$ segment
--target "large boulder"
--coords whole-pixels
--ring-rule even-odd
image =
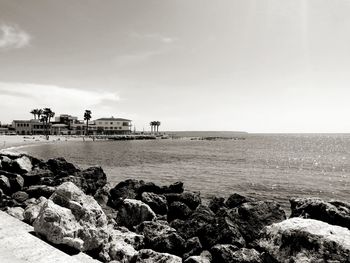
[[[29,188],[25,188],[25,190],[29,196],[29,197],[34,198],[38,198],[42,196],[48,198],[56,191],[57,187],[44,185],[35,185],[31,186],[27,187]]]
[[[23,216],[24,209],[21,207],[10,207],[6,209],[5,212],[14,217],[22,221],[23,221],[24,217]]]
[[[180,194],[179,193],[175,193],[165,194],[166,197],[169,205],[174,202],[176,201],[181,202],[185,204],[191,209],[193,210],[197,208],[201,203],[200,193],[198,192],[184,192]]]
[[[44,197],[40,197],[40,198],[36,200],[32,203],[28,205],[25,209],[23,213],[24,221],[29,224],[32,225],[35,220],[39,215],[41,209],[46,202],[48,200]]]
[[[6,176],[2,175],[0,175],[0,188],[3,192],[3,193],[7,194],[11,192],[11,188],[10,181]]]
[[[151,209],[148,205],[139,200],[131,199],[124,199],[123,201],[117,209],[118,213],[116,220],[119,225],[125,226],[129,228],[131,228],[134,226],[138,225],[144,221],[151,221],[155,219],[156,219],[156,215]]]
[[[23,175],[24,180],[24,184],[25,186],[36,185],[42,185],[40,184],[49,185],[55,185],[54,175],[53,172],[47,169],[44,169],[36,168]]]
[[[188,218],[191,215],[192,211],[187,205],[181,202],[175,201],[170,204],[169,209],[167,216],[168,221],[170,222],[175,219],[180,219],[184,220]]]
[[[253,241],[258,237],[260,232],[265,226],[285,220],[286,216],[284,211],[278,203],[274,201],[256,201],[254,202],[250,202],[244,203],[237,207],[233,209],[227,211],[229,217],[237,226],[246,241],[249,243]]]
[[[263,263],[263,261],[259,252],[254,249],[243,248],[239,249],[238,249],[234,246],[226,244],[220,244],[215,246],[211,249],[213,258],[213,263],[219,263],[223,262],[232,263]]]
[[[235,194],[230,195],[226,201],[225,204],[225,206],[229,208],[233,208],[237,207],[242,204],[249,202],[251,202],[258,201],[252,198],[243,196],[237,193],[233,193]]]
[[[184,250],[185,240],[180,236],[178,234],[174,228],[170,227],[166,221],[159,220],[157,221],[146,221],[139,225],[136,229],[138,233],[144,235],[145,239],[145,246],[159,252],[165,252],[178,255],[182,255]]]
[[[292,262],[296,263],[313,262],[350,262],[350,231],[346,228],[330,225],[324,222],[311,219],[293,218],[281,222],[273,224],[265,228],[257,245],[269,256],[271,262]]]
[[[222,208],[226,208],[225,201],[226,200],[222,197],[215,197],[215,196],[211,198],[209,202],[208,207],[215,213],[216,213]]]
[[[157,214],[162,215],[166,214],[168,210],[167,201],[164,195],[159,195],[154,193],[148,192],[144,192],[141,196],[141,200],[145,203],[149,205],[153,211]]]
[[[111,187],[109,183],[107,183],[102,187],[97,189],[95,194],[94,195],[95,200],[103,207],[107,207],[106,206],[108,202],[109,196],[110,198],[110,193]]]
[[[36,233],[44,237],[49,241],[54,243],[67,245],[80,251],[87,251],[96,249],[103,245],[107,240],[108,236],[107,231],[107,220],[106,216],[96,201],[90,196],[86,195],[76,186],[70,182],[66,182],[59,186],[47,202],[45,202],[38,216],[33,225]]]
[[[49,159],[46,164],[47,168],[53,172],[56,175],[60,177],[65,177],[73,174],[80,171],[75,165],[71,163],[66,161],[64,158],[60,157],[60,158]]]
[[[300,217],[314,219],[326,222],[330,224],[346,227],[350,229],[350,203],[343,202],[339,201],[334,201],[326,202],[318,198],[296,198],[290,200],[291,206],[291,217]]]
[[[127,262],[125,263],[131,262],[138,252],[136,251],[143,247],[144,243],[143,241],[144,237],[128,230],[127,228],[121,227],[114,228],[112,225],[108,225],[108,229],[109,237],[108,241],[103,247],[99,254],[99,258],[104,262],[108,262],[112,260],[119,262]]]
[[[203,248],[200,241],[198,237],[194,237],[189,239],[188,239],[185,244],[185,253],[183,254],[183,258],[185,259],[191,256],[198,255],[203,249]]]
[[[140,250],[135,260],[135,263],[152,263],[156,262],[163,263],[182,263],[182,261],[181,257],[180,257],[166,253],[162,253],[156,252],[150,249],[143,249],[141,250]]]
[[[11,192],[21,191],[23,188],[24,184],[24,180],[22,176],[18,174],[12,174],[8,177],[10,182],[11,188]]]
[[[185,263],[211,263],[212,261],[212,256],[210,252],[208,251],[204,251],[198,256],[192,256],[187,258],[184,262]]]
[[[166,193],[180,193],[184,192],[184,189],[183,182],[176,182],[168,186],[162,186],[161,189],[161,193],[165,194]]]
[[[14,195],[13,193],[11,197],[15,200],[20,203],[24,203],[29,197],[29,196],[26,192],[20,191],[15,192]]]
[[[33,167],[31,159],[27,156],[25,155],[12,161],[12,167],[13,171],[20,174],[24,174],[29,172],[31,171]]]

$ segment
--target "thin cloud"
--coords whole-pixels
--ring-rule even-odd
[[[1,25],[0,26],[0,49],[13,49],[22,48],[29,45],[31,38],[31,36],[26,32],[22,30],[19,28],[20,27],[3,24]]]
[[[160,42],[167,44],[169,44],[173,43],[178,40],[177,38],[173,37],[166,36],[156,33],[144,33],[144,34],[133,32],[129,34],[131,37],[141,39],[145,39],[152,40]]]

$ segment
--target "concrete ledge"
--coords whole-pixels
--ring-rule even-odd
[[[9,215],[4,212],[0,211],[0,263],[48,263],[46,262],[54,263],[69,263],[67,262],[76,263],[100,263],[100,261],[95,260],[85,254],[81,253],[71,256],[61,251],[29,233],[34,231],[32,227]]]

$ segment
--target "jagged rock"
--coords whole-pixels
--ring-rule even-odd
[[[94,195],[95,200],[102,206],[106,206],[108,202],[109,196],[110,198],[110,193],[111,187],[109,183],[108,183],[102,187],[97,189],[96,193]]]
[[[44,185],[32,185],[34,186],[30,186],[24,190],[28,193],[29,197],[38,198],[42,196],[48,198],[54,193],[57,187],[50,186]]]
[[[184,192],[183,182],[176,182],[168,186],[165,186],[161,187],[161,191],[163,194],[166,193],[180,193]]]
[[[11,172],[12,170],[12,159],[11,159],[7,156],[1,156],[1,162],[2,168],[4,171]]]
[[[137,253],[137,249],[140,249],[144,244],[143,240],[144,238],[143,236],[132,232],[125,228],[121,227],[115,229],[110,224],[108,227],[108,232],[110,235],[108,242],[103,247],[103,248],[99,254],[99,258],[103,260],[108,262],[112,260],[115,260],[119,262],[131,262]]]
[[[222,197],[215,197],[214,195],[214,197],[210,199],[208,206],[215,214],[219,209],[223,208],[226,208],[225,201],[226,200]]]
[[[197,208],[191,215],[188,219],[184,221],[182,220],[177,219],[172,221],[170,225],[178,231],[178,232],[183,238],[188,239],[192,237],[198,236],[200,230],[205,226],[209,224],[213,224],[215,221],[215,215],[208,207],[201,205],[197,207]]]
[[[0,189],[6,194],[10,193],[11,189],[10,181],[9,180],[6,176],[2,175],[0,175]]]
[[[191,215],[192,211],[187,205],[181,202],[175,201],[170,204],[167,216],[168,221],[170,222],[175,219],[180,219],[184,220],[188,218]]]
[[[55,184],[53,175],[54,176],[53,172],[47,169],[44,169],[36,168],[23,175],[24,181],[25,186],[35,185],[37,184],[41,185],[42,184],[49,185],[53,185]]]
[[[245,240],[249,243],[250,242],[257,238],[260,232],[264,227],[273,223],[281,222],[286,219],[285,213],[278,203],[274,201],[256,201],[254,202],[248,202],[242,204],[236,208],[228,210],[228,216],[238,227]]]
[[[131,199],[124,199],[123,201],[118,208],[118,215],[116,219],[118,224],[130,228],[134,226],[138,225],[144,221],[150,221],[156,218],[155,214],[148,205],[139,200]]]
[[[189,239],[188,239],[185,244],[185,249],[186,253],[184,253],[183,258],[185,259],[191,256],[198,255],[203,249],[200,241],[198,237],[194,237]]]
[[[39,215],[41,209],[46,202],[48,200],[44,197],[41,197],[31,204],[28,205],[25,209],[23,213],[24,221],[31,225],[32,225],[35,220]]]
[[[260,253],[254,249],[243,248],[239,249],[236,247],[231,245],[225,244],[219,244],[221,245],[217,245],[212,248],[213,263],[219,263],[223,262],[232,263],[263,263]]]
[[[159,195],[154,193],[148,192],[144,192],[141,196],[141,200],[145,203],[149,205],[153,211],[157,214],[163,215],[167,213],[168,210],[167,201],[164,195]]]
[[[29,196],[26,192],[20,191],[15,192],[14,195],[13,193],[11,197],[17,201],[18,202],[22,203],[26,201],[29,197]]]
[[[23,177],[17,174],[11,174],[13,175],[9,176],[9,179],[11,187],[11,192],[15,192],[20,191],[22,190],[24,185],[24,181]]]
[[[200,193],[198,192],[184,192],[180,194],[173,193],[165,195],[167,199],[169,205],[174,202],[177,201],[181,202],[185,204],[191,209],[193,210],[197,208],[201,203]]]
[[[310,219],[292,218],[282,222],[273,224],[266,227],[261,236],[261,238],[258,242],[258,246],[275,262],[293,262],[297,263],[308,262],[350,262],[350,231],[346,228],[343,227],[330,225],[321,221]]]
[[[38,216],[33,225],[36,233],[46,238],[47,240],[56,244],[64,244],[81,251],[87,251],[96,249],[105,243],[108,237],[107,230],[107,220],[106,216],[96,201],[90,196],[86,195],[76,186],[70,182],[66,182],[59,186],[47,202],[45,202]]]
[[[182,263],[182,259],[180,257],[166,253],[162,253],[156,252],[150,249],[144,249],[140,250],[135,260],[135,263],[152,263],[156,262],[163,263]]]
[[[211,263],[212,261],[212,256],[209,251],[204,251],[198,256],[192,256],[187,258],[184,262],[185,263]]]
[[[330,224],[346,227],[350,229],[350,203],[343,202],[339,201],[334,201],[326,202],[318,198],[296,198],[290,200],[292,213],[291,212],[291,217],[300,217],[314,219],[326,222]]]
[[[24,209],[21,207],[10,207],[6,209],[5,212],[10,215],[22,221],[23,221],[24,217],[23,216]]]
[[[24,155],[19,158],[16,159],[12,161],[12,165],[13,172],[21,174],[23,174],[27,173],[31,171],[33,167],[31,159],[27,156]]]
[[[185,240],[177,234],[175,229],[169,226],[167,222],[158,220],[159,221],[146,221],[140,224],[136,229],[138,233],[144,235],[145,239],[145,246],[159,252],[165,252],[178,255],[182,255],[184,248]]]
[[[80,170],[71,163],[66,161],[65,158],[60,157],[60,158],[49,159],[46,164],[49,170],[51,170],[54,174],[59,176],[61,177],[65,177],[73,174],[80,171]]]
[[[230,208],[234,208],[239,206],[240,205],[249,202],[251,202],[258,201],[252,198],[243,196],[237,193],[235,193],[228,197],[228,198],[225,203],[226,207]]]

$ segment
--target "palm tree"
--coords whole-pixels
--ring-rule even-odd
[[[30,111],[31,115],[32,113],[34,117],[34,119],[36,119],[37,113],[37,109],[34,109]]]
[[[39,120],[42,114],[43,114],[43,110],[41,109],[37,109],[37,113],[36,114],[38,118]]]
[[[41,117],[40,121],[45,125],[45,133],[47,141],[49,139],[48,130],[48,125],[50,122],[52,117],[53,118],[55,114],[50,108],[44,108],[42,111]]]
[[[85,110],[84,116],[84,120],[86,120],[86,132],[87,136],[89,134],[88,127],[88,123],[91,118],[91,110]]]
[[[157,132],[158,134],[159,125],[160,127],[161,123],[160,121],[156,121],[155,124],[157,128]]]

